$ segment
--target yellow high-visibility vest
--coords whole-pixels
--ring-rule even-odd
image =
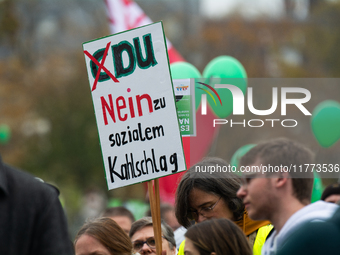
[[[270,224],[259,228],[257,232],[257,233],[253,247],[253,255],[261,255],[261,251],[262,247],[264,244],[268,235],[273,228],[273,225]]]
[[[253,255],[261,255],[261,251],[262,247],[265,242],[268,235],[273,228],[273,225],[270,224],[259,228],[257,231],[257,232],[253,247]],[[184,255],[184,253],[185,239],[180,245],[178,253],[178,255]]]

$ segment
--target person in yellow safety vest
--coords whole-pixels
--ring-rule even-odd
[[[231,172],[225,171],[230,164],[220,158],[210,157],[204,159],[200,162],[190,168],[182,177],[178,185],[176,192],[176,204],[175,211],[176,217],[179,223],[186,228],[190,227],[193,221],[197,223],[214,218],[226,218],[231,220],[242,229],[243,233],[247,236],[248,241],[253,249],[253,254],[257,255],[261,255],[261,249],[269,233],[273,227],[269,221],[255,221],[250,219],[244,207],[242,200],[236,196],[236,194],[241,184],[241,178],[237,175]],[[184,254],[184,243],[182,242],[179,248],[179,255]]]
[[[244,234],[240,228],[234,223],[230,220],[223,218],[213,219],[199,223],[200,224],[195,224],[188,228],[187,232],[185,234],[185,249],[184,247],[185,254],[216,255],[224,254],[243,255],[252,255],[252,250]]]
[[[261,249],[268,235],[273,228],[273,225],[269,224],[259,228],[254,232],[250,234],[250,236],[247,235],[248,239],[248,241],[251,245],[253,243],[252,248],[253,246],[253,255],[261,255]],[[184,253],[185,239],[181,244],[178,251],[178,255],[184,255]],[[245,234],[250,232],[248,231],[249,232],[244,232]],[[252,237],[252,240],[250,240],[250,237]],[[253,239],[254,237],[255,239],[255,240]]]

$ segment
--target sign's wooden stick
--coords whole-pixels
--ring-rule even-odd
[[[155,179],[155,192],[154,194],[153,181],[148,181],[148,188],[150,205],[153,224],[154,234],[155,239],[156,243],[156,253],[157,255],[161,255],[162,253],[162,238],[161,227],[160,206],[159,186],[159,182],[158,179]]]

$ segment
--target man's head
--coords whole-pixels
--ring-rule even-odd
[[[339,201],[340,201],[340,184],[338,183],[334,183],[336,184],[332,184],[326,187],[322,194],[321,199],[327,202],[336,203]]]
[[[136,221],[132,225],[129,235],[133,245],[133,249],[135,253],[138,252],[143,255],[144,254],[156,254],[155,241],[152,219],[151,217],[145,217],[141,219]],[[162,251],[166,250],[166,254],[171,255],[176,255],[176,244],[173,231],[169,225],[168,225],[163,221],[161,222],[162,242]]]
[[[169,204],[161,204],[160,209],[161,213],[161,217],[173,230],[174,231],[181,226],[179,224],[175,215],[175,210],[174,206],[173,206]]]
[[[296,204],[306,205],[310,203],[313,184],[313,175],[311,171],[311,165],[313,162],[313,153],[307,148],[293,141],[283,138],[276,139],[261,143],[254,147],[240,159],[240,167],[253,166],[258,167],[262,170],[266,169],[267,173],[265,175],[250,173],[246,173],[243,184],[237,194],[243,201],[250,217],[256,220],[265,219],[270,219],[273,211],[277,208],[277,204],[288,200],[297,202]],[[306,173],[306,168],[309,164],[309,168]],[[254,177],[263,177],[261,178],[252,178]]]
[[[124,231],[128,236],[132,224],[135,220],[135,219],[133,215],[129,210],[124,207],[112,207],[105,209],[102,215],[102,217],[108,217],[115,221]]]
[[[173,230],[174,231],[181,226],[178,222],[176,217],[175,214],[175,208],[171,204],[165,203],[161,203],[160,207],[161,219],[163,219]],[[146,214],[145,216],[151,216],[151,210],[149,210]]]

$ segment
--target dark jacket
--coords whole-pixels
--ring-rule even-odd
[[[278,251],[277,255],[323,255],[340,254],[340,207],[335,212],[332,218],[324,222],[311,222],[307,223],[294,233],[289,238],[284,246]]]
[[[37,180],[33,176],[9,166],[3,163],[0,156],[0,254],[7,255],[66,255],[73,254],[73,247],[68,235],[66,218],[60,203],[57,190],[49,185]]]

